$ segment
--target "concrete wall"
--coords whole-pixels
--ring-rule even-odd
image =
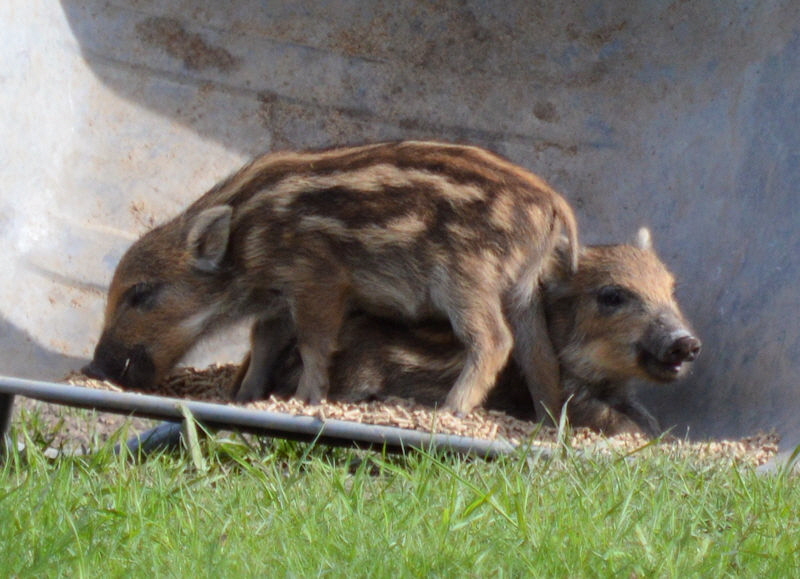
[[[101,325],[104,289],[123,250],[142,232],[171,215],[249,157],[265,150],[409,137],[431,137],[474,142],[492,148],[550,180],[577,208],[585,242],[619,242],[631,237],[639,225],[650,225],[659,251],[681,280],[679,296],[706,346],[693,375],[679,386],[647,388],[645,395],[664,422],[697,435],[744,435],[761,428],[778,428],[789,441],[800,440],[800,167],[800,4],[789,2],[529,1],[485,2],[302,2],[150,0],[135,2],[89,0],[35,1],[11,0],[0,5],[3,68],[0,72],[0,165],[4,186],[0,193],[0,373],[52,379],[89,357]],[[198,364],[212,351],[233,359],[241,353],[241,332],[195,354]]]

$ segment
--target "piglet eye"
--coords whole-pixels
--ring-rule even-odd
[[[596,298],[599,305],[603,308],[607,310],[617,309],[626,303],[629,299],[629,293],[625,290],[617,286],[603,286],[597,293]]]
[[[145,310],[151,309],[155,305],[158,292],[162,284],[154,282],[141,282],[132,286],[125,292],[124,299],[129,306],[136,309]]]

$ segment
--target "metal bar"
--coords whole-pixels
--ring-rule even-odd
[[[176,448],[181,442],[183,426],[183,422],[166,421],[157,426],[127,440],[125,444],[129,452],[134,456],[141,454],[146,455],[152,452],[160,450],[168,450]],[[121,445],[117,444],[114,450],[118,455],[121,450]]]
[[[14,394],[4,393],[0,393],[0,459],[4,456],[8,445],[10,442],[9,435],[8,435],[12,418],[15,395]]]
[[[513,452],[516,447],[505,441],[491,441],[446,434],[434,434],[394,427],[370,425],[332,419],[322,420],[316,417],[300,416],[241,408],[225,405],[140,394],[115,392],[61,384],[0,376],[0,393],[24,396],[44,401],[122,414],[174,421],[183,419],[181,407],[185,407],[201,423],[209,428],[235,430],[300,441],[314,441],[337,446],[384,447],[393,452],[411,448],[436,449],[489,458]],[[549,452],[542,449],[543,455]]]

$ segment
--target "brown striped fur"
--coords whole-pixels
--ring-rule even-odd
[[[667,383],[684,375],[701,347],[682,315],[673,295],[674,279],[642,234],[635,245],[626,244],[588,247],[581,251],[577,274],[558,261],[545,275],[543,296],[549,335],[561,362],[561,402],[567,403],[567,414],[572,426],[586,426],[609,435],[624,433],[661,434],[657,420],[633,395],[631,383],[634,378]],[[465,362],[465,351],[446,322],[431,321],[410,325],[358,313],[347,318],[339,338],[340,351],[335,355],[331,370],[331,398],[350,402],[401,396],[429,406],[441,405]],[[525,419],[538,418],[517,361],[511,359],[485,401],[485,406]],[[280,353],[264,394],[291,395],[297,385],[302,364],[293,346]]]
[[[342,322],[350,311],[358,310],[407,322],[435,317],[448,320],[468,353],[464,366],[447,397],[447,407],[465,412],[482,401],[513,349],[537,403],[550,407],[558,401],[558,367],[538,304],[540,275],[563,229],[570,241],[571,267],[577,266],[577,226],[570,206],[541,179],[491,152],[472,146],[410,141],[308,152],[275,153],[258,158],[205,194],[178,217],[146,234],[131,247],[118,265],[109,292],[104,331],[87,372],[107,377],[125,386],[149,387],[156,383],[200,338],[227,323],[246,317],[254,318],[253,360],[237,394],[242,401],[259,395],[276,353],[295,337],[304,368],[296,394],[314,403],[327,395],[328,370]]]

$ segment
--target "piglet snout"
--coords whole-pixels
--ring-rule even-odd
[[[662,359],[664,363],[679,364],[685,362],[691,362],[695,360],[700,352],[702,344],[699,339],[691,335],[685,335],[673,341],[664,352]]]

